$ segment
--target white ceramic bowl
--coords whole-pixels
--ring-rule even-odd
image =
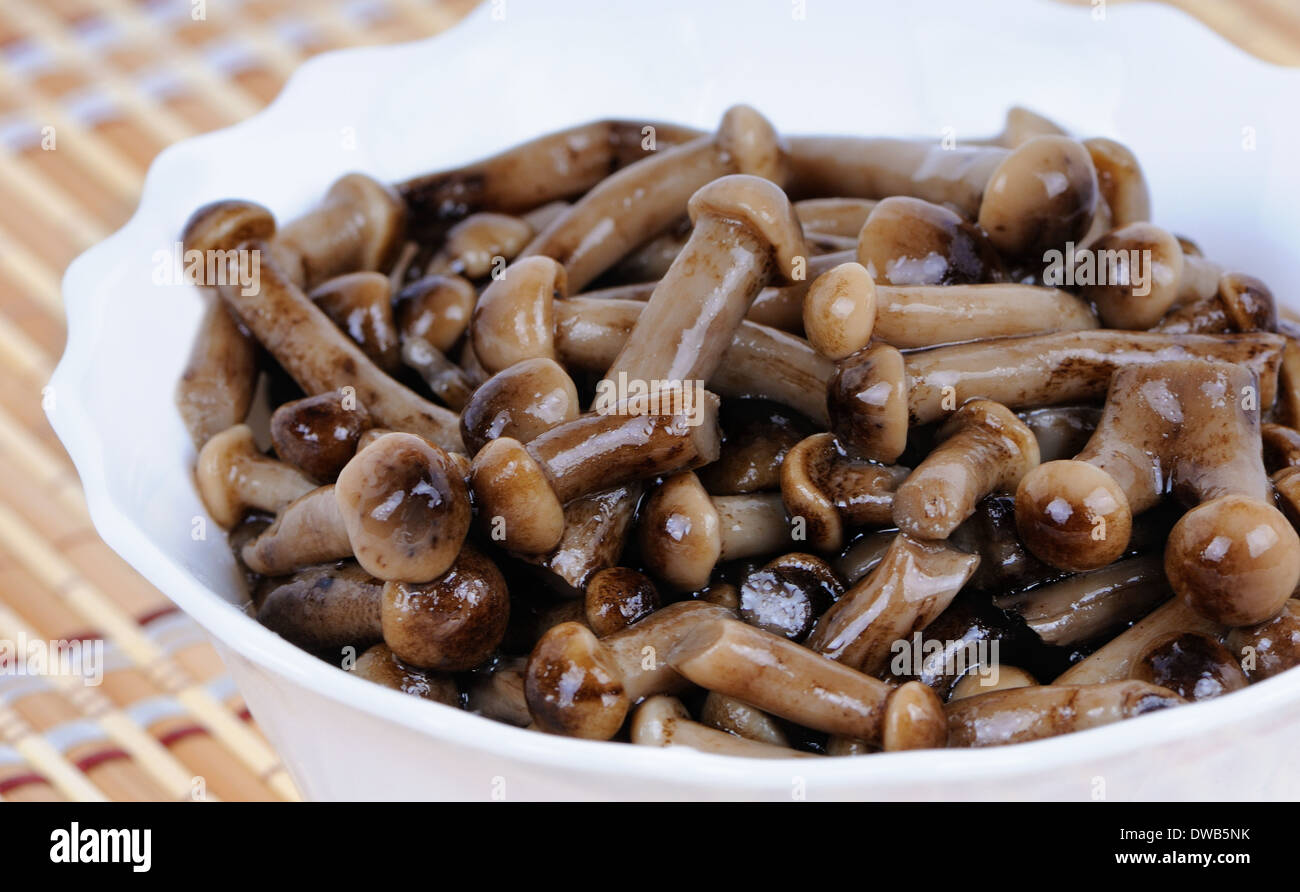
[[[464,24],[423,43],[334,53],[306,63],[270,108],[238,126],[186,141],[162,153],[149,172],[140,208],[126,227],[76,260],[64,281],[71,335],[54,379],[52,423],[82,474],[95,524],[105,541],[199,622],[214,638],[248,703],[306,795],[313,798],[1014,798],[1300,797],[1294,742],[1300,733],[1300,672],[1292,672],[1216,701],[1166,711],[1104,728],[1021,746],[977,751],[933,751],[830,760],[738,760],[683,751],[569,740],[520,730],[371,685],[312,658],[257,624],[239,608],[245,596],[222,535],[192,540],[192,520],[205,514],[191,483],[193,452],[171,398],[200,316],[201,298],[187,286],[155,284],[155,253],[169,250],[191,209],[225,196],[254,198],[285,219],[307,207],[337,175],[354,168],[391,180],[467,161],[560,126],[605,116],[644,117],[712,127],[732,102],[754,103],[784,131],[939,135],[950,126],[958,139],[995,132],[1013,102],[1039,109],[1082,133],[1115,136],[1133,147],[1150,177],[1158,223],[1198,238],[1208,253],[1261,276],[1282,296],[1300,286],[1293,248],[1300,240],[1300,122],[1295,119],[1300,73],[1256,62],[1183,15],[1149,4],[1106,7],[1103,22],[1090,9],[1039,2],[773,2],[728,6],[673,0],[635,5],[488,0]]]

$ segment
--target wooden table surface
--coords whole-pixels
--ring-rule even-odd
[[[252,0],[200,3],[189,0],[5,0],[0,6],[0,379],[0,643],[50,638],[104,646],[105,683],[94,688],[68,677],[35,678],[0,671],[0,799],[295,799],[297,794],[278,759],[254,725],[218,659],[195,625],[112,553],[97,537],[89,522],[76,475],[42,412],[43,388],[63,348],[65,332],[59,280],[71,259],[121,225],[134,210],[145,170],[156,153],[174,141],[241,120],[273,98],[294,68],[314,53],[343,46],[415,39],[446,29],[472,7],[472,0]],[[1277,64],[1300,65],[1300,0],[1170,0],[1250,52]],[[1096,0],[1064,0],[1091,7]],[[194,20],[199,5],[208,17]]]

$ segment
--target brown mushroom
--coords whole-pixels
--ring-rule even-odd
[[[683,404],[662,407],[670,410],[656,414],[633,412],[621,405],[609,414],[591,413],[558,425],[525,444],[506,436],[491,441],[474,456],[471,480],[481,517],[494,526],[504,547],[530,554],[548,552],[560,543],[564,530],[563,505],[577,497],[623,483],[699,466],[715,459],[718,453],[717,398],[708,393],[702,403],[685,412]]]
[[[907,196],[891,196],[880,201],[871,212],[858,236],[857,259],[876,283],[896,286],[970,284],[992,281],[1001,274],[1001,261],[986,235],[949,208]]]
[[[949,744],[955,747],[980,747],[1026,742],[1101,726],[1185,703],[1175,692],[1145,682],[1130,680],[1096,685],[1047,685],[1000,690],[950,702],[946,708],[950,733]]]
[[[693,720],[683,704],[674,697],[659,695],[646,699],[633,714],[630,727],[630,739],[635,744],[666,747],[682,746],[708,753],[749,758],[797,758],[814,757],[813,753],[801,752],[784,745],[750,739],[713,728]]]
[[[1225,273],[1220,277],[1216,294],[1177,307],[1158,322],[1151,330],[1175,333],[1223,333],[1265,331],[1276,331],[1278,326],[1276,303],[1271,291],[1262,281],[1241,273]]]
[[[1218,639],[1228,632],[1226,628],[1203,617],[1178,598],[1173,598],[1107,642],[1080,662],[1076,663],[1055,679],[1054,685],[1088,685],[1123,680],[1131,677],[1134,668],[1145,653],[1155,644],[1178,634],[1189,633],[1203,634]]]
[[[325,281],[312,290],[308,295],[332,320],[343,331],[384,371],[392,374],[399,366],[399,339],[393,314],[391,298],[391,285],[387,276],[377,272],[364,271],[344,274]]]
[[[451,350],[468,328],[477,297],[472,285],[460,276],[430,275],[412,282],[400,290],[394,299],[394,312],[401,339],[423,338],[436,349],[445,353]]]
[[[505,580],[493,561],[469,546],[462,549],[449,569],[438,577],[425,582],[386,582],[382,592],[381,622],[384,641],[401,660],[418,668],[445,671],[464,671],[483,663],[493,653],[504,637],[510,613],[510,599]]]
[[[433,273],[462,275],[471,280],[481,279],[493,271],[494,265],[504,269],[504,264],[517,256],[535,235],[532,226],[522,218],[494,212],[480,212],[469,216],[451,227],[439,252],[428,268]]]
[[[1083,140],[1097,174],[1100,197],[1106,208],[1111,228],[1120,228],[1135,222],[1149,221],[1151,217],[1151,202],[1149,188],[1138,160],[1126,146],[1111,139],[1096,137]]]
[[[697,471],[697,476],[712,495],[728,495],[776,490],[780,485],[783,462],[789,450],[813,432],[813,426],[800,416],[781,406],[765,400],[723,400],[719,416],[723,437],[718,459]]]
[[[964,553],[942,542],[922,542],[898,533],[878,565],[866,576],[853,585],[817,622],[805,645],[812,650],[872,675],[882,672],[888,665],[895,643],[924,628],[946,608],[974,572],[980,560],[977,556]]]
[[[746,494],[714,497],[709,494],[693,473],[683,472],[667,478],[654,492],[644,506],[639,527],[640,552],[647,569],[675,591],[695,591],[706,587],[718,562],[772,553],[792,546],[791,529],[779,494]]]
[[[200,496],[205,506],[219,526],[228,530],[236,524],[245,511],[253,509],[269,512],[279,512],[296,499],[314,489],[316,484],[292,465],[269,458],[258,450],[251,430],[245,424],[237,424],[209,439],[198,454],[196,479]]]
[[[711,692],[706,697],[698,715],[700,722],[711,727],[745,739],[780,747],[790,747],[788,736],[778,720],[744,702],[731,697]]]
[[[684,677],[708,690],[739,699],[762,710],[813,729],[860,739],[890,749],[943,747],[947,734],[938,697],[926,686],[911,682],[897,689],[781,637],[733,619],[718,619],[701,622],[670,651],[669,662]]]
[[[1176,237],[1148,222],[1134,222],[1111,231],[1100,238],[1078,260],[1082,264],[1073,270],[1075,280],[1082,282],[1080,293],[1094,303],[1104,325],[1118,329],[1149,329],[1177,302],[1209,298],[1215,295],[1222,270],[1202,258],[1184,254]]]
[[[1290,467],[1300,466],[1300,431],[1284,425],[1272,423],[1264,423],[1261,427],[1262,458],[1266,471],[1272,474]]]
[[[476,673],[466,681],[466,708],[470,711],[518,727],[527,727],[532,721],[524,695],[524,669],[527,662],[525,658],[512,658],[499,661],[487,673]]]
[[[808,546],[817,551],[837,551],[844,542],[845,528],[886,524],[890,522],[895,491],[908,475],[910,469],[862,460],[848,454],[832,434],[822,433],[807,437],[788,452],[781,468],[781,496],[788,515],[802,524]]]
[[[259,598],[257,621],[301,648],[312,651],[327,651],[350,645],[367,646],[381,640],[380,607],[384,584],[355,564],[348,562],[306,568],[288,577],[269,580]]]
[[[1014,491],[1025,474],[1039,465],[1038,444],[1031,430],[1007,408],[990,400],[976,399],[963,404],[939,430],[937,446],[894,492],[892,515],[895,525],[906,534],[919,539],[945,539],[973,513],[979,501],[993,492]]]
[[[529,709],[538,727],[551,733],[594,739],[611,739],[622,725],[631,704],[653,694],[678,692],[688,685],[668,663],[669,650],[690,631],[713,618],[732,616],[728,609],[697,601],[684,601],[663,608],[630,627],[599,640],[587,626],[569,621],[551,628],[539,640],[531,653],[525,675],[525,692]]]
[[[811,345],[821,354],[832,360],[842,359],[864,348],[872,337],[877,313],[875,285],[867,269],[858,263],[850,262],[835,267],[817,277],[808,290],[803,303],[803,329]]]
[[[587,623],[599,638],[621,631],[659,609],[661,605],[658,593],[652,581],[640,572],[628,567],[609,567],[592,574],[586,585],[584,606]]]
[[[298,468],[318,482],[333,481],[357,450],[361,435],[372,427],[370,415],[357,400],[342,392],[323,393],[282,404],[272,414],[270,422],[271,441],[277,455],[284,461]]]
[[[1131,674],[1134,679],[1151,683],[1170,690],[1189,701],[1210,699],[1245,687],[1249,682],[1241,667],[1223,645],[1213,638],[1197,633],[1181,633],[1155,643],[1136,661]]]
[[[1038,682],[1031,674],[1015,666],[999,665],[987,676],[977,671],[971,671],[961,677],[953,687],[946,701],[948,703],[991,692],[1036,686]]]
[[[806,199],[794,203],[796,214],[807,231],[856,239],[871,212],[879,202],[873,200],[841,197]]]
[[[344,273],[384,269],[394,258],[401,245],[406,226],[406,205],[392,188],[364,174],[350,173],[336,181],[319,204],[302,216],[285,224],[274,239],[281,258],[294,257],[297,264],[286,264],[285,271],[294,285],[307,290]]]
[[[461,416],[461,437],[470,453],[475,453],[490,440],[505,436],[525,443],[560,424],[576,419],[581,410],[575,385],[564,369],[551,359],[533,358],[516,363],[495,374],[476,390],[463,409]]]
[[[1242,667],[1252,682],[1270,678],[1300,664],[1300,600],[1293,598],[1288,600],[1282,611],[1276,617],[1255,626],[1234,628],[1227,636],[1227,645],[1232,654],[1240,659]]]
[[[738,611],[740,618],[750,624],[794,641],[800,641],[808,635],[819,616],[843,595],[845,588],[835,571],[823,560],[813,555],[800,553],[789,553],[773,559],[759,569],[747,575],[740,587]]]
[[[359,656],[351,671],[362,678],[407,694],[438,702],[448,706],[460,707],[460,696],[455,682],[450,676],[421,670],[403,663],[386,644],[375,644]]]
[[[523,562],[534,565],[546,584],[565,598],[580,598],[594,573],[617,565],[629,537],[637,506],[643,492],[643,485],[639,482],[632,482],[575,499],[564,506],[564,530],[558,545],[548,553],[535,555],[515,555]]]
[[[401,358],[405,365],[419,373],[432,394],[452,410],[460,411],[475,393],[475,386],[470,376],[423,337],[409,337],[402,340]]]

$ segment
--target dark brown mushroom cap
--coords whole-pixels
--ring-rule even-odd
[[[386,644],[376,644],[361,654],[352,670],[357,676],[389,688],[411,695],[456,707],[460,706],[460,698],[455,681],[450,677],[421,670],[403,663]]]
[[[517,260],[506,269],[502,278],[492,281],[479,297],[473,312],[470,331],[473,349],[478,360],[489,373],[496,373],[524,359],[537,357],[556,359],[554,299],[566,295],[567,283],[565,267],[549,257],[534,255]]]
[[[376,364],[391,373],[400,365],[400,345],[391,305],[391,284],[387,276],[375,271],[360,271],[337,276],[316,287],[309,296]]]
[[[1026,547],[1039,559],[1058,568],[1079,572],[1098,568],[1113,562],[1123,554],[1131,536],[1132,514],[1126,493],[1109,474],[1087,461],[1059,460],[1042,464],[1027,473],[1017,488],[1015,510],[1017,529]]]
[[[1081,239],[1091,225],[1099,193],[1097,175],[1088,151],[1079,142],[1062,136],[1046,135],[1030,139],[1009,154],[993,172],[985,189],[978,220],[995,248],[1005,257],[1012,259],[1039,259],[1047,251]]]
[[[1198,633],[1188,632],[1169,636],[1151,645],[1135,662],[1130,677],[1169,689],[1190,701],[1209,699],[1245,687],[1249,682],[1241,667],[1223,645],[1213,639]]]
[[[798,262],[807,262],[808,252],[801,226],[789,200],[779,186],[763,178],[744,174],[735,174],[716,179],[697,190],[688,202],[688,212],[693,224],[703,215],[711,215],[737,221],[771,247],[776,270],[786,281],[791,281]]]
[[[468,545],[446,573],[434,580],[422,583],[390,582],[384,585],[382,603],[382,627],[384,640],[403,661],[420,668],[453,671],[468,670],[486,661],[502,641],[509,621],[510,601],[506,581],[493,562]]]
[[[813,432],[815,428],[802,416],[778,404],[763,399],[734,399],[722,401],[719,416],[723,439],[718,459],[696,471],[700,480],[712,495],[726,495],[779,490],[783,461],[789,450]]]
[[[1229,495],[1207,501],[1185,514],[1173,528],[1165,552],[1165,570],[1171,586],[1187,605],[1206,618],[1232,627],[1258,624],[1278,615],[1300,580],[1300,538],[1281,512],[1271,505],[1245,496]]]
[[[653,493],[643,507],[639,529],[639,539],[642,558],[650,572],[675,588],[687,591],[696,591],[707,585],[721,554],[722,544],[719,515],[712,499],[693,472],[683,472],[668,477]]]
[[[275,235],[276,223],[270,211],[262,206],[251,202],[238,200],[220,200],[202,206],[192,213],[182,231],[182,246],[185,251],[199,251],[206,254],[211,251],[229,251],[250,240],[268,240]]]
[[[781,468],[781,493],[787,512],[793,518],[802,518],[807,545],[815,551],[834,551],[843,546],[846,527],[886,523],[890,520],[895,488],[906,478],[907,469],[868,461],[849,455],[832,433],[820,433],[806,438],[788,452]]]
[[[385,434],[355,456],[340,472],[334,493],[357,561],[371,574],[386,581],[421,582],[441,576],[455,561],[470,526],[471,508],[464,479],[457,465],[442,449],[420,437],[404,433]]]
[[[818,617],[844,593],[844,584],[826,562],[812,554],[790,553],[774,559],[746,577],[740,588],[739,616],[747,623],[794,641],[802,641],[811,630]]]
[[[1117,263],[1114,273],[1106,260],[1106,281],[1082,286],[1079,292],[1093,302],[1104,325],[1111,328],[1137,330],[1145,330],[1155,325],[1175,301],[1183,271],[1183,254],[1177,240],[1164,229],[1149,223],[1138,222],[1113,230],[1093,244],[1093,256],[1098,258],[1098,279],[1103,264],[1100,258],[1116,257]],[[1130,262],[1134,256],[1139,257],[1149,279],[1146,289],[1141,288]],[[1147,294],[1138,294],[1138,290],[1147,290]]]
[[[630,704],[623,685],[621,668],[589,628],[577,622],[566,622],[553,627],[542,636],[531,653],[525,673],[525,698],[534,722],[546,732],[590,739],[608,740],[614,736],[622,725]]]
[[[1228,635],[1227,646],[1231,654],[1242,661],[1242,665],[1252,682],[1272,677],[1286,670],[1300,665],[1300,600],[1293,598],[1288,600],[1283,609],[1276,617],[1261,624],[1233,629]]]
[[[394,299],[394,312],[400,335],[403,339],[421,337],[444,353],[450,351],[468,328],[478,295],[472,285],[460,276],[431,275],[412,282],[401,289]]]
[[[368,412],[354,397],[348,404],[353,408],[345,408],[345,394],[336,391],[314,395],[282,404],[271,416],[270,425],[271,440],[278,457],[322,483],[333,481],[355,453],[362,433],[371,428],[372,422]]]
[[[829,381],[827,401],[832,430],[842,445],[867,459],[888,463],[895,461],[905,449],[909,422],[908,385],[902,354],[895,348],[881,344],[859,352],[840,363]]]
[[[300,647],[312,651],[322,651],[352,645],[368,645],[380,639],[380,607],[384,583],[350,562],[308,568],[292,575],[269,580],[261,593],[257,619],[263,625]]]
[[[586,621],[598,637],[604,637],[624,629],[658,609],[660,605],[659,594],[653,582],[643,573],[628,567],[609,567],[592,575],[586,586],[584,600]]]
[[[990,281],[1000,274],[1001,262],[987,236],[952,210],[920,199],[907,196],[892,196],[882,200],[873,208],[858,237],[857,260],[878,284],[901,286],[924,285],[975,284]]]
[[[526,442],[561,423],[576,418],[581,410],[576,387],[567,372],[555,360],[539,357],[518,362],[492,376],[478,388],[463,409],[461,416],[461,434],[466,447],[471,454],[476,453],[489,441],[504,436]]]
[[[1083,141],[1096,171],[1100,195],[1109,208],[1114,229],[1134,222],[1151,220],[1151,201],[1148,185],[1136,156],[1123,144],[1107,138],[1091,138]]]
[[[470,484],[475,496],[479,516],[489,535],[513,549],[530,554],[543,554],[558,545],[564,532],[564,509],[545,470],[520,442],[510,437],[501,437],[486,443],[473,458],[470,475]]]

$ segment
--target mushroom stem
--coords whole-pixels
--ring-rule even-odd
[[[1216,640],[1222,639],[1229,629],[1199,615],[1179,599],[1175,598],[1168,601],[1057,677],[1053,685],[1087,685],[1122,680],[1130,677],[1135,664],[1153,645],[1173,636],[1186,633],[1204,634]]]
[[[315,483],[292,465],[266,457],[257,449],[251,429],[241,423],[219,433],[206,442],[198,455],[196,475],[200,496],[212,517],[222,528],[229,529],[235,525],[246,510],[255,509],[270,512],[279,512],[296,499],[315,488]]]
[[[633,482],[575,499],[564,506],[564,531],[558,545],[549,553],[537,555],[516,555],[521,560],[535,566],[547,584],[564,597],[580,598],[588,582],[597,572],[617,565],[627,542],[636,510],[643,488],[641,482]]]
[[[353,557],[352,548],[334,490],[334,484],[317,487],[291,503],[281,510],[273,524],[244,546],[240,555],[249,568],[262,575],[277,576],[314,565]]]
[[[691,719],[689,713],[681,702],[674,697],[656,696],[648,699],[637,708],[631,720],[630,737],[634,744],[665,747],[681,746],[707,753],[752,758],[791,758],[816,757],[813,753],[800,752],[783,745],[753,740],[715,729]]]
[[[250,334],[237,322],[224,302],[215,298],[209,302],[176,391],[175,401],[196,448],[200,448],[213,436],[245,420],[254,397],[258,375],[256,345]]]
[[[405,364],[419,373],[432,393],[452,410],[460,411],[471,398],[475,390],[473,383],[465,372],[425,339],[420,337],[407,337],[402,341],[401,358]]]
[[[849,238],[856,240],[867,218],[878,202],[873,200],[842,197],[807,199],[793,203],[795,211],[806,231]]]
[[[1171,691],[1145,682],[1128,680],[1105,684],[1067,686],[1058,684],[1001,690],[949,702],[945,709],[950,731],[949,744],[956,747],[981,747],[1025,742],[1101,726],[1187,702]]]
[[[386,185],[362,174],[353,173],[336,180],[318,206],[282,227],[274,239],[277,261],[282,264],[294,284],[308,291],[339,274],[380,269],[393,259],[401,244],[406,224],[406,207],[396,192]]]
[[[942,543],[919,542],[899,533],[893,540],[879,564],[866,576],[853,585],[818,621],[806,643],[808,648],[870,675],[876,675],[887,669],[895,643],[924,628],[947,607],[978,566],[979,558]]]
[[[237,285],[219,288],[221,295],[262,344],[309,395],[351,387],[379,426],[421,435],[452,451],[461,449],[457,415],[427,401],[386,375],[273,263],[265,261],[271,255],[265,242],[250,242],[242,248],[261,252],[259,287],[250,295]]]
[[[779,747],[789,747],[788,737],[777,721],[770,716],[742,701],[716,693],[708,693],[700,714],[700,721],[718,730],[753,741]]]

